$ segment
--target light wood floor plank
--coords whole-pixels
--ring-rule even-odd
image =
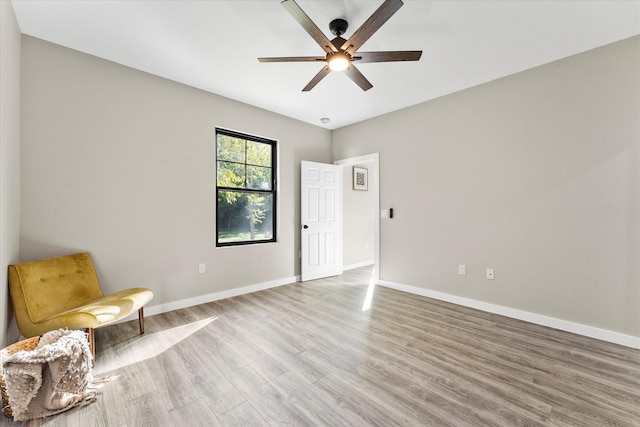
[[[271,384],[250,367],[245,367],[229,375],[230,381],[242,392],[244,396],[268,423],[272,425],[309,426],[314,426],[313,421],[300,412],[296,411]]]
[[[202,345],[208,342],[208,333],[200,331],[191,339],[180,343],[179,351],[188,375],[188,379],[194,388],[199,392],[203,399],[214,414],[220,415],[246,401],[239,392],[230,382],[226,376],[221,373],[210,360],[218,355],[202,351]]]
[[[249,402],[245,402],[237,407],[230,410],[218,417],[223,426],[228,427],[246,427],[248,426],[263,427],[271,426],[253,407]]]
[[[243,334],[243,330],[235,326],[233,322],[225,315],[218,317],[216,322],[212,325],[211,333],[219,336],[246,364],[250,366],[266,378],[269,379],[274,378],[288,370],[281,363],[257,347]]]
[[[274,379],[271,383],[283,396],[289,404],[304,414],[317,426],[362,426],[367,424],[363,418],[356,412],[344,404],[332,394],[324,392],[318,387],[311,388],[307,383],[292,372],[287,372]]]
[[[189,371],[185,366],[183,356],[173,348],[169,348],[161,354],[146,361],[150,365],[149,370],[156,386],[158,394],[162,397],[165,407],[169,410],[177,409],[202,397],[193,384],[189,377]]]
[[[253,322],[244,322],[241,316],[235,315],[228,315],[235,325],[242,328],[244,335],[248,339],[258,348],[285,366],[287,370],[295,372],[307,382],[311,384],[326,374],[326,372],[308,364],[304,359],[299,357],[300,350],[296,350],[295,346],[291,346],[286,338],[286,331],[279,327],[273,323]]]
[[[126,425],[130,427],[139,426],[154,426],[177,427],[181,424],[175,424],[171,421],[171,417],[167,408],[164,403],[160,393],[156,391],[145,395],[130,402],[126,407]]]
[[[170,411],[172,421],[174,426],[205,427],[222,427],[222,423],[218,419],[207,404],[204,399],[199,399],[178,409]]]

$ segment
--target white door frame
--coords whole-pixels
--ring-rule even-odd
[[[374,275],[375,283],[378,283],[380,279],[379,258],[380,257],[379,248],[380,220],[380,199],[379,176],[379,152],[366,155],[350,158],[334,161],[334,165],[346,166],[373,163],[373,185],[368,189],[374,192],[374,206],[375,210],[374,215]],[[342,202],[342,207],[344,207],[344,202]]]

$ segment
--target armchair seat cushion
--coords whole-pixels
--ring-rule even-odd
[[[43,324],[47,322],[57,322],[62,321],[67,324],[78,323],[78,327],[67,326],[68,329],[72,329],[85,328],[89,327],[94,328],[116,322],[134,313],[141,307],[148,303],[153,298],[153,294],[149,289],[143,288],[130,288],[92,300],[78,307],[54,315],[39,322]]]

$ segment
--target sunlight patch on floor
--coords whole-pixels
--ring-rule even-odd
[[[105,356],[98,355],[94,369],[94,374],[106,373],[121,368],[158,356],[169,349],[205,327],[217,319],[219,317],[213,317],[151,334],[147,333],[141,336],[137,336],[123,346],[115,350],[114,354],[104,355]]]
[[[362,311],[368,311],[371,307],[374,292],[375,284],[375,269],[374,269],[371,276],[365,297],[362,308]]]

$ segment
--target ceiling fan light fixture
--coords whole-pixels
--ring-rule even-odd
[[[349,66],[351,59],[347,54],[340,52],[339,53],[335,53],[328,56],[327,60],[329,67],[332,71],[342,71],[346,70]]]

